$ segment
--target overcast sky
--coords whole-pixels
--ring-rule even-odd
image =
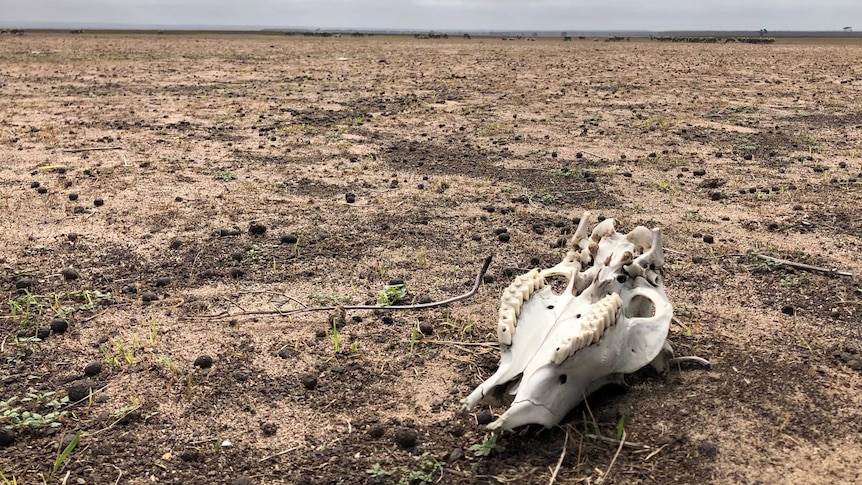
[[[862,0],[521,0],[0,0],[0,24],[11,26],[17,23],[46,22],[67,26],[71,23],[89,24],[98,23],[168,26],[173,25],[391,29],[490,30],[703,30],[837,30],[857,24],[862,30]]]

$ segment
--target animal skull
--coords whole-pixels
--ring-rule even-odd
[[[662,278],[659,273],[664,263],[660,230],[638,226],[626,235],[615,231],[613,218],[604,220],[588,233],[589,212],[585,212],[571,241],[573,247],[556,266],[544,270],[534,269],[517,277],[502,294],[497,333],[501,348],[501,359],[498,371],[478,387],[464,400],[462,409],[471,410],[495,389],[508,384],[514,399],[508,410],[488,427],[492,429],[510,429],[532,423],[553,427],[588,395],[609,382],[618,381],[623,374],[634,372],[655,360],[658,367],[670,347],[666,341],[673,310],[664,291]],[[558,295],[546,279],[556,276],[564,277],[568,287]]]

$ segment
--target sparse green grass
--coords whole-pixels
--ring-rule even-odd
[[[61,468],[79,443],[81,432],[77,431],[74,436],[70,442],[63,450],[58,456],[54,464],[50,477],[52,479]]]
[[[397,284],[395,285],[386,285],[383,289],[378,292],[377,306],[391,306],[407,296],[408,292],[404,284]]]
[[[309,296],[310,299],[322,306],[337,306],[350,303],[352,299],[350,295],[332,292],[330,293],[317,293]]]
[[[204,175],[211,176],[213,179],[226,182],[236,180],[237,176],[234,172],[227,170],[211,170],[207,169],[200,172]]]
[[[398,485],[419,484],[427,484],[439,482],[442,478],[444,463],[430,453],[426,452],[419,456],[413,456],[417,468],[410,468],[403,466],[387,470],[378,463],[374,464],[365,472],[377,481],[381,482],[385,479],[394,475],[399,476]]]
[[[481,443],[473,444],[467,450],[473,452],[475,456],[482,457],[486,457],[496,452],[504,451],[504,446],[497,444],[498,434],[489,434]]]
[[[557,196],[553,194],[544,188],[534,190],[526,190],[522,193],[521,198],[528,203],[532,205],[551,205],[557,202]]]
[[[22,328],[29,328],[38,316],[51,313],[62,318],[67,318],[77,311],[91,311],[111,301],[114,296],[109,292],[105,293],[98,290],[82,290],[74,292],[58,293],[41,295],[27,291],[7,301],[11,319]]]
[[[55,391],[40,392],[32,390],[24,397],[13,396],[4,401],[0,401],[0,426],[5,426],[14,429],[36,429],[61,427],[63,419],[68,415],[67,411],[59,409],[69,402],[69,397],[57,398]]]

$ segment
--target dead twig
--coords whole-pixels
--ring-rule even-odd
[[[832,269],[809,265],[776,258],[759,253],[750,253],[752,256],[764,261],[771,262],[788,266],[799,269],[816,272],[840,276],[853,277],[853,273],[841,271],[837,269]]]
[[[264,457],[258,460],[258,463],[263,462],[276,457],[281,456],[294,451],[302,447],[300,446],[297,446],[290,448],[274,454],[267,456]]]
[[[567,444],[569,437],[569,433],[567,428],[566,433],[562,450],[561,454],[555,468],[553,469],[551,477],[548,485],[554,485],[557,475],[565,457],[566,453]]]
[[[485,260],[475,279],[472,289],[466,293],[440,301],[421,304],[384,306],[370,305],[321,306],[317,307],[309,307],[286,311],[274,310],[249,311],[233,314],[226,312],[200,317],[189,317],[188,319],[200,318],[209,319],[221,319],[230,317],[247,316],[261,316],[270,315],[287,316],[307,312],[330,311],[340,308],[344,310],[381,310],[385,311],[394,310],[417,310],[437,307],[442,306],[471,297],[477,292],[483,277],[491,263],[492,257],[488,256]]]
[[[626,448],[646,450],[652,449],[647,445],[643,444],[634,442],[627,442],[608,437],[591,434],[585,434],[584,437],[595,440],[601,441],[609,444],[613,444],[628,447]]]
[[[604,475],[603,475],[595,482],[598,484],[603,483],[605,479],[609,476],[610,472],[622,449],[625,444],[626,433],[623,429],[621,438],[619,441],[619,445],[616,452],[611,461]]]
[[[67,153],[74,153],[94,151],[115,150],[121,150],[123,147],[115,146],[110,146],[106,147],[87,147],[79,148],[63,149],[62,152]]]

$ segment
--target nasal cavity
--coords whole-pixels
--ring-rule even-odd
[[[640,295],[635,295],[625,308],[624,312],[627,318],[647,318],[655,316],[656,312],[656,308],[652,300],[647,297]]]
[[[559,275],[554,275],[546,278],[546,283],[550,286],[552,290],[555,295],[561,295],[565,291],[568,286],[568,280],[565,276]]]
[[[561,374],[559,377],[559,383],[562,385],[566,383],[567,381],[567,375],[565,374]]]

